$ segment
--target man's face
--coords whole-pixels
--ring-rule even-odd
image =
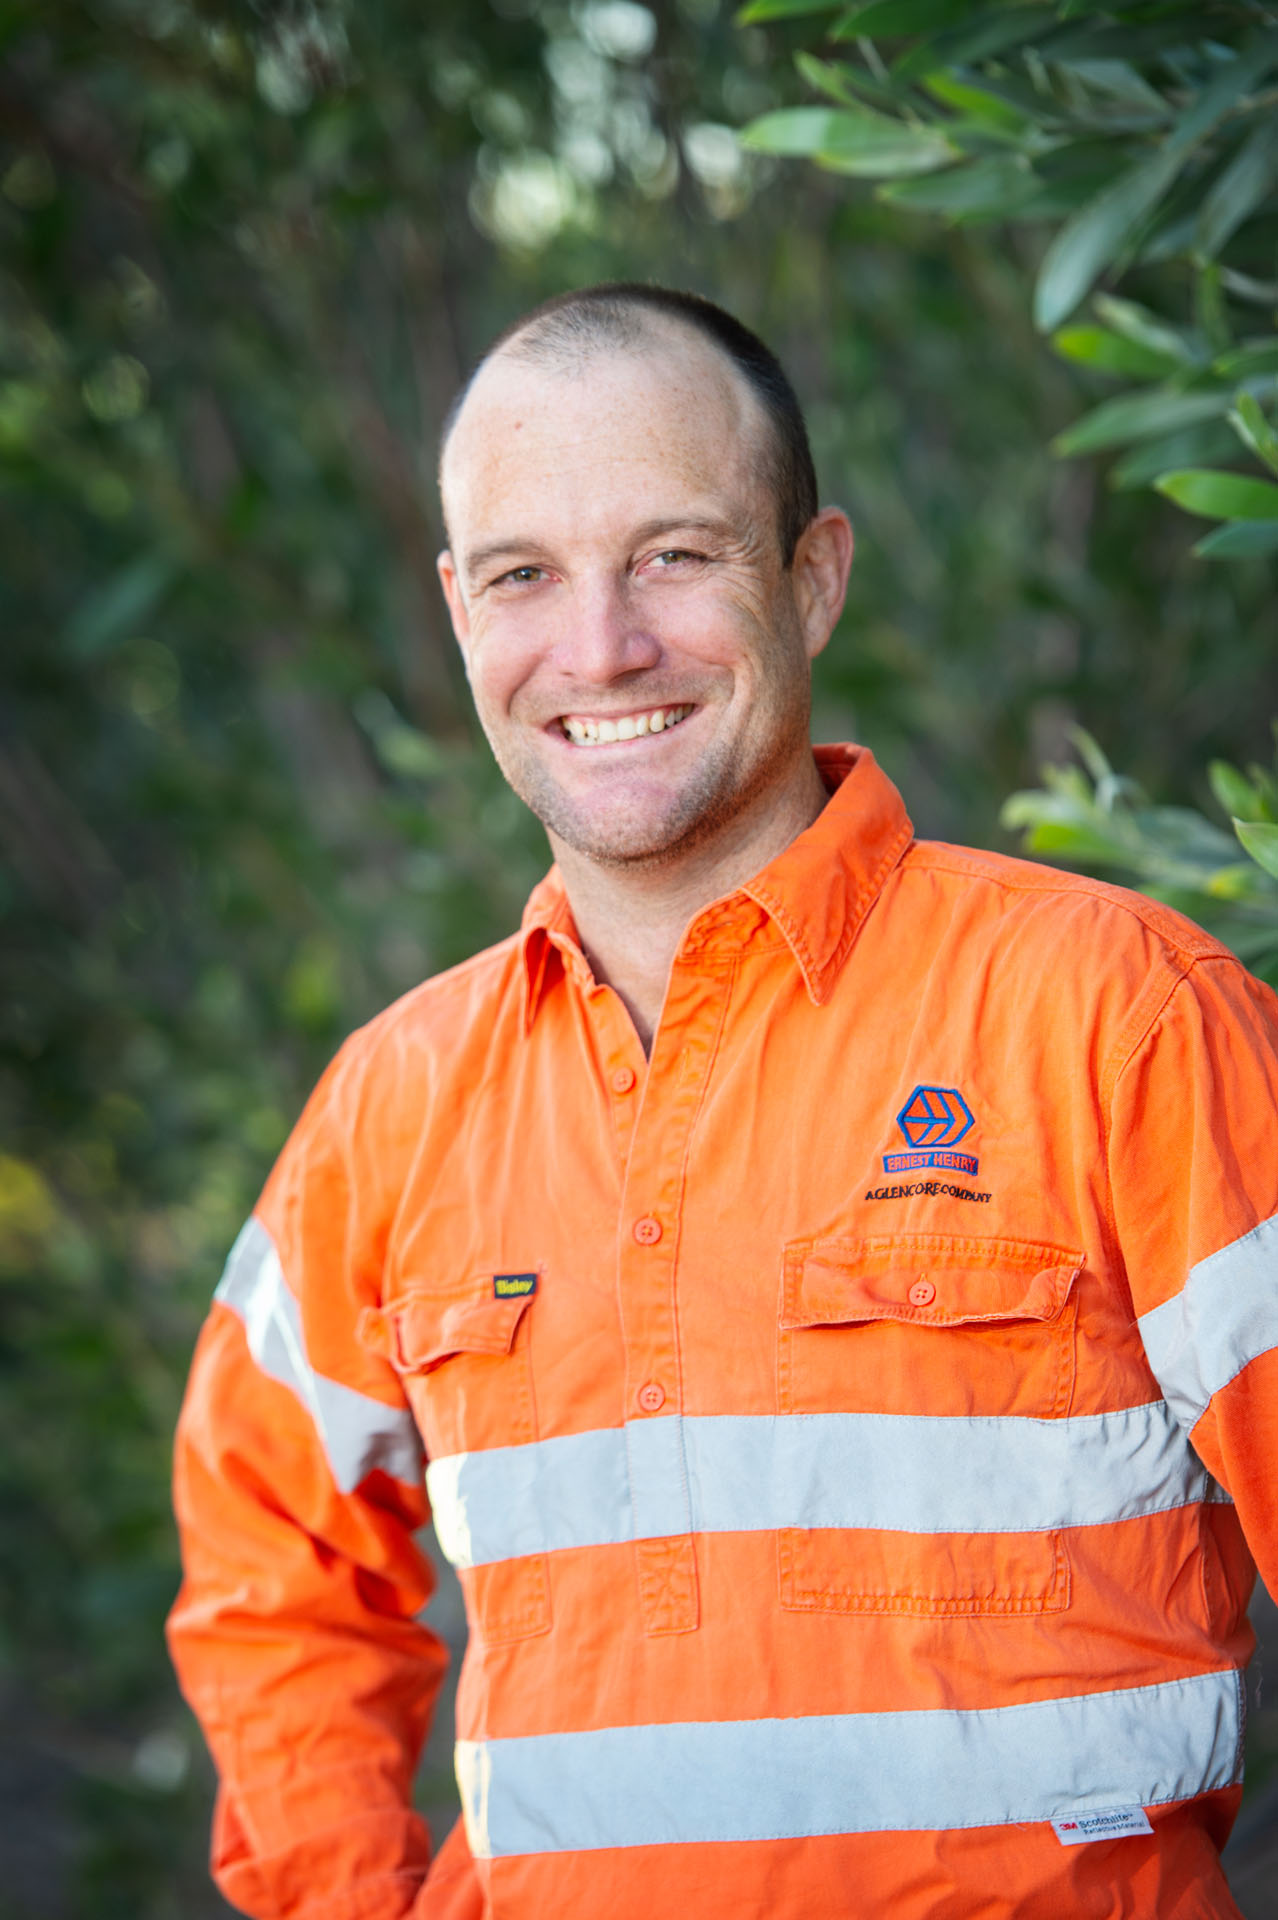
[[[763,478],[761,412],[725,358],[684,328],[663,327],[643,350],[602,354],[573,371],[543,370],[507,353],[488,363],[471,391],[445,458],[443,484],[452,547],[439,566],[481,721],[507,780],[558,840],[598,863],[659,865],[705,843],[766,805],[807,758],[809,658],[829,631],[781,563],[774,501]]]

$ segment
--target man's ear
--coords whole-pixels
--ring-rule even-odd
[[[854,546],[854,534],[847,514],[837,507],[821,509],[800,536],[792,565],[795,597],[809,658],[815,658],[825,647],[843,609]]]
[[[451,550],[445,549],[439,554],[436,565],[441,585],[448,607],[455,636],[464,655],[467,651],[470,635],[470,622]]]

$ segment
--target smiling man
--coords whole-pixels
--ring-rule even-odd
[[[932,1920],[932,1916],[1233,1916],[1218,1856],[1236,1809],[1252,1553],[1278,1584],[1278,1008],[1204,933],[1146,899],[1013,860],[915,841],[900,798],[864,750],[809,744],[809,668],[840,615],[853,542],[843,513],[820,509],[798,404],[771,353],[726,313],[691,296],[625,285],[574,292],[518,322],[490,351],[453,412],[440,471],[450,544],[439,569],[481,720],[508,781],[544,821],[556,860],[513,938],[413,992],[346,1044],[316,1091],[231,1256],[194,1367],[177,1456],[187,1578],[172,1620],[173,1652],[222,1772],[214,1868],[230,1899],[264,1920],[635,1920],[693,1905],[709,1920]],[[442,1659],[417,1616],[431,1581],[413,1536],[426,1517],[422,1471],[441,1545],[460,1573],[471,1633],[456,1704],[463,1819],[431,1865],[409,1790]]]

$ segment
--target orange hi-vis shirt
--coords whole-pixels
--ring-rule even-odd
[[[315,1093],[232,1255],[198,1351],[179,1437],[177,1493],[188,1571],[171,1627],[175,1657],[222,1773],[214,1865],[229,1899],[263,1920],[651,1920],[936,1920],[936,1916],[1234,1916],[1217,1858],[1238,1803],[1252,1554],[1278,1592],[1278,1003],[1214,939],[1146,898],[1015,860],[914,840],[899,797],[867,752],[818,750],[833,796],[818,821],[750,884],[694,916],[677,955],[649,1061],[615,992],[594,982],[554,874],[534,893],[521,933],[408,995],[346,1044]],[[461,1577],[471,1631],[455,1709],[464,1818],[430,1870],[410,1779],[443,1657],[417,1619],[432,1578],[412,1535],[427,1517],[422,1465],[439,1539]]]

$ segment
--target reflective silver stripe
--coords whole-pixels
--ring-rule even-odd
[[[610,1728],[457,1745],[457,1771],[470,1850],[479,1858],[617,1847],[766,1840],[824,1834],[947,1829],[1042,1821],[1092,1808],[1163,1804],[1232,1784],[1240,1775],[1241,1695],[1238,1675],[1231,1670],[1145,1687],[979,1710],[933,1710]]]
[[[300,1310],[285,1281],[273,1240],[257,1217],[250,1217],[232,1248],[214,1297],[235,1312],[244,1324],[250,1352],[260,1371],[287,1387],[309,1412],[318,1433],[334,1479],[341,1491],[348,1494],[376,1467],[409,1484],[421,1480],[422,1452],[416,1428],[408,1409],[392,1407],[315,1372],[307,1359]]]
[[[1215,1497],[1215,1487],[1165,1403],[1156,1402],[1098,1415],[1056,1420],[851,1414],[661,1418],[513,1447],[441,1457],[429,1465],[426,1479],[442,1548],[456,1566],[474,1566],[538,1551],[607,1544],[689,1530],[705,1533],[804,1528],[865,1528],[926,1533],[996,1533],[1085,1526],[1131,1518]],[[681,1426],[687,1493],[673,1448]]]
[[[1173,1409],[1187,1430],[1192,1429],[1215,1393],[1230,1382],[1251,1361],[1278,1345],[1278,1219],[1277,1215],[1193,1267],[1182,1292],[1139,1318],[1138,1326],[1151,1365]]]

